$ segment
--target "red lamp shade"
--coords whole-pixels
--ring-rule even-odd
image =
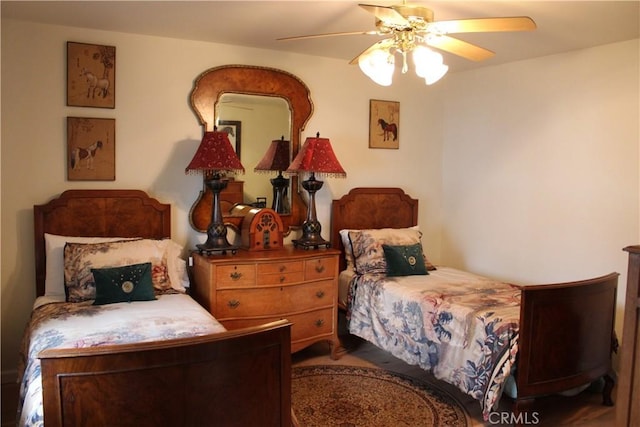
[[[232,173],[244,172],[244,168],[236,154],[228,138],[227,133],[216,131],[206,131],[202,140],[193,158],[185,170],[185,173],[196,172],[200,172],[204,174],[216,172],[225,171]]]
[[[346,172],[340,164],[334,153],[329,138],[320,138],[318,133],[315,138],[311,137],[307,138],[299,152],[286,171],[287,173],[312,172],[321,176],[346,177]]]
[[[285,141],[284,136],[279,140],[273,140],[264,156],[253,170],[255,171],[282,171],[286,170],[290,162],[290,141]]]

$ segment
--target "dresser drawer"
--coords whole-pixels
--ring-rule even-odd
[[[304,265],[305,275],[305,280],[327,279],[335,277],[336,273],[337,261],[336,257],[324,257],[311,260],[306,260]]]
[[[271,274],[299,272],[302,272],[304,264],[303,261],[295,261],[289,262],[283,261],[285,262],[276,262],[262,263],[257,265],[257,271],[258,275]]]
[[[257,282],[258,285],[272,285],[285,284],[298,283],[304,281],[304,275],[303,271],[298,271],[296,272],[276,273],[266,274],[262,274],[258,273]]]
[[[246,289],[222,290],[217,292],[216,305],[213,315],[219,320],[228,318],[252,316],[277,315],[314,309],[319,307],[332,306],[336,300],[334,282],[330,280],[315,283],[278,287]]]
[[[257,265],[257,285],[269,285],[286,284],[302,282],[304,279],[303,261],[298,261],[290,262],[285,261],[281,262],[263,263]]]
[[[334,310],[331,308],[315,311],[288,317],[288,318],[293,324],[291,334],[292,342],[305,339],[313,339],[314,337],[319,335],[330,334],[334,332],[334,320],[333,316]]]
[[[218,288],[239,287],[251,286],[255,285],[256,268],[255,264],[235,264],[233,265],[229,265],[217,266],[216,271],[216,282]]]
[[[282,319],[286,319],[292,322],[291,337],[293,343],[302,340],[311,340],[320,335],[329,335],[334,333],[333,307],[299,314],[283,316],[278,316],[254,318],[245,318],[229,320],[221,320],[221,322],[227,329],[232,330],[253,326],[257,326],[266,323]]]

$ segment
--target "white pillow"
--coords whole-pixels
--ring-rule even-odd
[[[58,297],[65,298],[64,273],[64,247],[67,242],[74,243],[97,243],[118,241],[125,240],[132,240],[135,238],[110,237],[80,237],[64,236],[45,233],[45,250],[46,262],[45,266],[46,270],[45,281],[45,296]]]

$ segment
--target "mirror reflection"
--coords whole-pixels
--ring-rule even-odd
[[[271,180],[278,178],[278,171],[266,171],[254,172],[254,168],[260,163],[274,140],[291,141],[291,114],[288,102],[284,98],[273,96],[264,96],[230,93],[224,93],[220,98],[215,108],[216,114],[215,120],[218,130],[228,132],[230,141],[235,148],[245,169],[245,175],[239,175],[236,180],[242,180],[243,202],[248,205],[273,207],[276,196]],[[290,204],[286,196],[278,202],[279,210],[283,213],[290,213]],[[291,189],[287,188],[285,195],[290,194]],[[289,155],[288,161],[292,160]]]

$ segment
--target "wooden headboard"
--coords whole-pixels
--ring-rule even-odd
[[[123,237],[164,238],[171,237],[171,205],[162,203],[139,190],[69,190],[45,204],[34,206],[34,229],[37,296],[44,295],[46,274],[45,233],[67,236],[105,237]]]
[[[383,187],[359,187],[351,190],[345,195],[339,199],[333,200],[331,214],[331,240],[333,248],[340,249],[344,255],[344,247],[340,238],[339,231],[343,229],[368,229],[391,228],[404,228],[417,225],[418,219],[418,200],[412,198],[399,188]],[[340,271],[346,267],[343,255],[340,261]]]

